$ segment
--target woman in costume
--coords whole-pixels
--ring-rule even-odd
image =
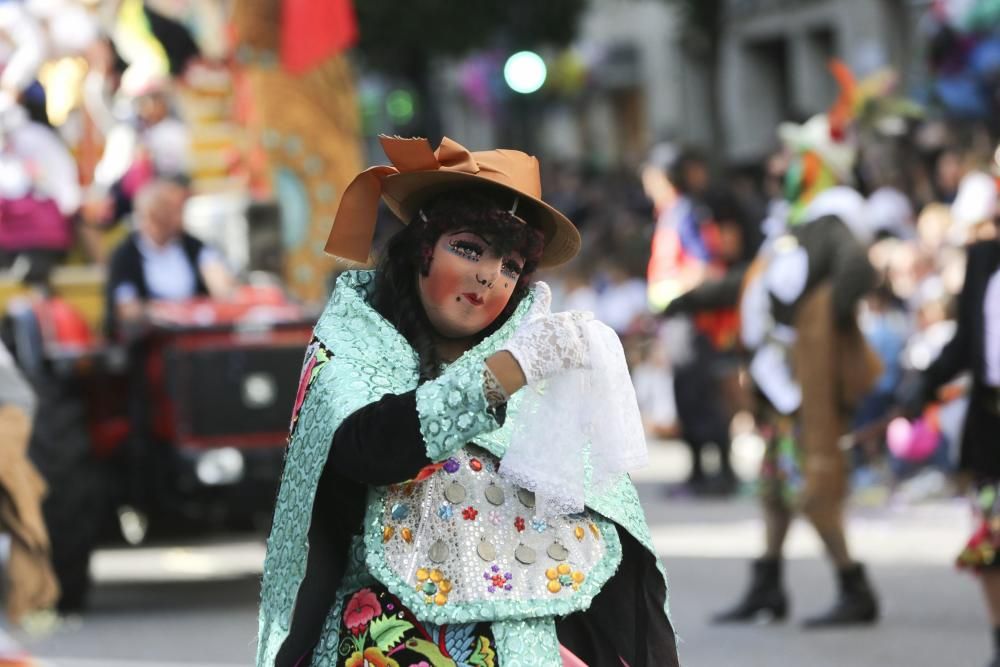
[[[939,390],[961,373],[971,373],[972,383],[961,443],[958,468],[971,485],[973,505],[977,519],[974,532],[957,559],[957,566],[973,571],[978,575],[992,626],[994,656],[989,667],[1000,667],[1000,556],[1000,454],[997,449],[1000,426],[1000,238],[975,242],[968,247],[965,278],[958,300],[957,327],[953,337],[927,369],[902,384],[897,397],[905,413],[913,419],[921,414],[925,405],[937,398]]]
[[[434,152],[426,140],[382,138],[382,145],[393,166],[373,167],[359,175],[345,191],[326,247],[329,253],[359,261],[367,261],[379,197],[408,226],[389,241],[377,271],[351,271],[341,275],[307,352],[263,576],[257,665],[441,666],[677,665],[676,644],[667,611],[665,578],[627,470],[642,464],[645,452],[633,394],[617,340],[585,313],[550,313],[548,287],[531,279],[534,269],[562,264],[577,253],[580,236],[566,217],[542,202],[537,159],[514,150],[471,152],[446,137]]]

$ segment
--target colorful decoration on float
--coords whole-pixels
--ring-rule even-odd
[[[340,52],[352,43],[356,32],[348,22],[311,43],[308,34],[327,28],[325,23],[303,19],[353,11],[346,0],[326,3],[322,0],[298,0],[286,3],[269,0],[244,0],[234,5],[233,18],[241,46],[239,53],[253,105],[247,122],[256,133],[266,153],[283,219],[286,262],[286,281],[291,292],[307,302],[320,302],[328,293],[328,276],[337,266],[324,252],[324,244],[337,207],[339,193],[362,167],[359,122],[353,70]],[[290,41],[291,30],[304,22],[309,27],[305,33],[295,35],[298,45]]]

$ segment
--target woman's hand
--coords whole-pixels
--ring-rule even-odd
[[[508,352],[517,363],[527,384],[533,384],[548,377],[569,370],[588,367],[590,354],[582,327],[594,317],[590,312],[571,311],[552,314],[541,315],[531,319],[526,318],[503,348],[502,352]],[[502,384],[503,379],[498,376]]]

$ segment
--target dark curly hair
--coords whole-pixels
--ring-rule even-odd
[[[487,238],[495,251],[502,255],[517,251],[524,257],[524,265],[508,304],[492,324],[478,335],[481,339],[496,331],[510,316],[527,293],[532,275],[536,269],[542,254],[544,239],[540,231],[516,219],[501,202],[510,196],[491,189],[472,188],[438,194],[422,207],[424,216],[416,215],[409,225],[389,240],[378,263],[371,306],[404,336],[419,356],[421,383],[438,375],[442,360],[436,348],[434,330],[423,308],[418,292],[418,273],[427,277],[433,257],[433,250],[441,235],[463,228],[472,228]]]

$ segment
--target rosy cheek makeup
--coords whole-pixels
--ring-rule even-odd
[[[450,301],[454,302],[457,296],[460,292],[460,280],[459,276],[452,272],[436,272],[432,271],[431,275],[426,278],[425,283],[428,300],[432,305],[439,308],[445,305]]]

